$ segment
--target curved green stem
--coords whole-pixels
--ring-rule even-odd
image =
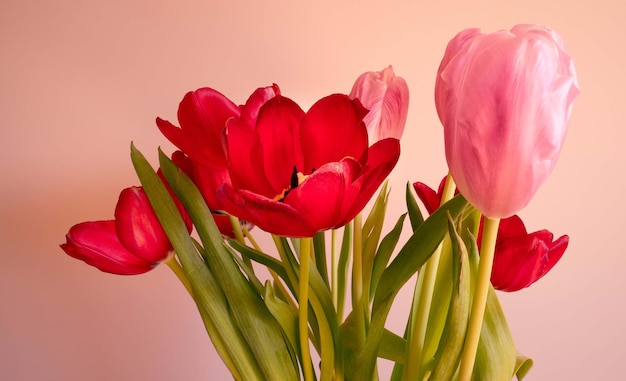
[[[417,303],[417,307],[413,310],[412,323],[407,355],[405,363],[403,380],[412,381],[417,380],[420,369],[423,363],[422,359],[422,355],[432,301],[436,278],[442,249],[441,243],[424,266],[423,273],[419,274],[422,278],[421,282],[417,282],[415,292],[420,294]],[[456,186],[450,174],[448,174],[444,188],[441,197],[440,205],[442,205],[453,197]]]
[[[299,314],[298,318],[299,324],[299,331],[303,372],[305,381],[313,381],[314,379],[311,361],[308,332],[308,310],[309,278],[309,273],[311,249],[311,238],[301,238],[300,245],[299,293]]]
[[[170,256],[165,262],[170,268],[178,278],[183,285],[191,296],[193,297],[193,293],[191,284],[184,271],[180,264],[178,262],[175,255]]]
[[[466,339],[461,360],[459,376],[459,381],[469,381],[471,377],[474,365],[480,335],[490,283],[497,234],[500,220],[485,217],[484,221],[483,236],[482,240],[478,273]]]

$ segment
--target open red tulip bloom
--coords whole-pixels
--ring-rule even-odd
[[[322,230],[343,226],[359,213],[396,164],[400,154],[399,140],[394,138],[383,139],[369,148],[367,131],[362,119],[367,112],[360,103],[344,95],[335,94],[324,98],[315,103],[307,113],[289,98],[277,96],[269,100],[260,109],[256,125],[252,126],[241,118],[228,119],[224,136],[231,184],[225,183],[218,190],[218,200],[227,212],[252,223],[269,232],[277,235],[297,237],[309,237]]]
[[[496,242],[494,260],[491,277],[491,282],[495,289],[511,292],[526,288],[541,278],[553,268],[563,255],[569,243],[569,236],[563,235],[554,242],[552,233],[545,229],[529,234],[519,216],[514,215],[500,221]],[[445,181],[445,177],[441,182],[437,192],[420,182],[413,183],[413,187],[430,215],[439,207],[442,192]],[[482,218],[481,227],[477,239],[480,246],[482,227]]]
[[[227,160],[222,143],[222,134],[228,119],[237,118],[254,127],[260,107],[268,100],[280,93],[278,86],[274,85],[258,89],[250,96],[245,105],[238,106],[222,94],[211,88],[202,88],[188,92],[180,103],[178,111],[178,117],[180,128],[161,118],[156,119],[157,125],[162,134],[192,160],[186,173],[192,176],[199,187],[209,207],[214,210],[220,209],[215,196],[215,192],[220,185],[229,181]]]

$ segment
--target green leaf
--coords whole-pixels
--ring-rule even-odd
[[[403,224],[407,214],[403,214],[397,221],[394,227],[382,240],[374,259],[370,287],[370,296],[374,295],[380,279],[399,240],[402,230]]]
[[[318,322],[321,364],[321,370],[320,379],[323,381],[328,380],[332,380],[334,372],[339,372],[340,375],[343,370],[343,363],[339,325],[336,312],[332,301],[332,297],[328,288],[318,271],[314,266],[309,266],[309,300]]]
[[[209,335],[214,343],[216,349],[233,374],[237,379],[250,380],[263,380],[263,375],[256,360],[245,339],[235,324],[230,314],[226,297],[218,283],[197,252],[195,246],[179,213],[165,186],[145,158],[135,147],[131,145],[131,158],[138,176],[153,208],[171,243],[192,286],[194,299],[199,309]]]
[[[273,271],[282,279],[293,294],[296,294],[295,288],[287,274],[282,262],[281,262],[270,256],[247,246],[243,245],[238,241],[233,239],[228,240],[230,246],[232,247],[244,256],[264,266]]]
[[[319,273],[328,287],[329,284],[326,253],[325,232],[326,231],[322,231],[315,234],[313,238],[315,265]]]
[[[223,239],[203,198],[196,186],[163,152],[159,152],[159,158],[162,172],[176,195],[184,205],[194,223],[197,232],[205,248],[205,261],[221,287],[228,301],[232,301],[229,305],[232,316],[237,326],[247,341],[266,379],[294,380],[298,378],[298,370],[291,356],[281,328],[262,300],[249,283],[223,244]]]
[[[406,339],[386,329],[385,328],[377,356],[383,358],[399,363],[403,363],[405,359],[406,343]],[[341,326],[341,340],[343,347],[353,350],[357,349],[358,343],[356,326],[353,313],[349,315]]]
[[[515,374],[518,380],[522,381],[523,379],[528,373],[531,369],[533,365],[533,360],[523,355],[518,353],[516,360],[515,370]]]
[[[379,346],[383,335],[385,322],[394,299],[400,289],[430,257],[443,238],[447,231],[447,212],[451,214],[452,218],[456,219],[467,205],[467,201],[459,195],[443,205],[422,224],[409,239],[382,275],[374,298],[371,323],[366,342],[362,350],[357,354],[355,372],[353,379],[358,380],[366,380],[372,378]]]
[[[413,194],[413,189],[410,183],[407,183],[406,192],[406,198],[407,208],[409,215],[410,221],[414,232],[424,221],[424,219],[416,200]]]
[[[269,310],[279,323],[281,326],[285,335],[289,342],[291,349],[299,355],[299,351],[294,350],[299,347],[299,342],[297,316],[297,312],[292,309],[290,305],[276,296],[274,288],[268,280],[265,285],[264,301]]]
[[[384,223],[389,194],[387,181],[385,182],[362,229],[362,267],[363,283],[364,299],[368,304],[371,299],[369,292],[371,288],[371,279],[373,272],[373,268],[375,260],[375,256],[380,239]]]
[[[350,256],[352,249],[352,221],[344,226],[342,242],[340,252],[337,273],[338,274],[337,287],[338,300],[337,305],[337,312],[340,319],[342,318],[344,309],[347,285],[348,267]]]
[[[452,246],[452,278],[453,288],[445,325],[435,357],[433,369],[429,381],[446,381],[451,380],[456,371],[462,352],[466,334],[471,301],[469,258],[465,244],[458,234],[453,221],[449,219],[449,229]]]

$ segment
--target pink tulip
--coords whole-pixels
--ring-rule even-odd
[[[409,100],[409,91],[406,81],[401,77],[395,75],[391,65],[379,72],[365,72],[356,81],[350,94],[350,99],[358,99],[369,112],[363,120],[367,128],[371,144],[389,137],[400,139],[406,123]]]
[[[559,36],[547,27],[532,25],[519,25],[510,30],[487,34],[475,29],[462,30],[449,44],[438,72],[435,90],[437,111],[443,125],[448,166],[460,192],[485,215],[492,218],[505,218],[525,207],[552,170],[561,152],[574,99],[579,92],[574,66]]]

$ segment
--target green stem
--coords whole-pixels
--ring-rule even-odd
[[[354,219],[353,242],[353,255],[352,278],[352,303],[356,324],[357,353],[366,341],[366,331],[365,314],[363,300],[364,296],[363,285],[362,241],[362,231],[361,214],[359,213]]]
[[[333,305],[337,311],[339,299],[338,280],[338,273],[339,259],[337,254],[336,245],[336,229],[332,229],[331,234],[331,288]]]
[[[173,255],[169,258],[165,262],[170,268],[178,278],[183,285],[191,296],[193,297],[193,293],[191,284],[184,271],[180,264],[178,262],[175,255]]]
[[[498,229],[500,220],[485,217],[484,221],[483,236],[481,246],[480,258],[478,270],[478,274],[470,318],[460,366],[459,377],[459,381],[469,381],[471,377],[473,369],[483,321],[485,309],[489,288]]]
[[[407,355],[405,363],[403,380],[412,381],[417,380],[422,364],[422,353],[424,349],[425,340],[435,284],[442,248],[441,243],[426,263],[423,271],[418,275],[422,278],[421,282],[417,282],[415,293],[419,293],[419,297],[417,301],[417,308],[413,310],[412,323]],[[454,196],[455,184],[450,174],[448,174],[444,188],[441,197],[440,205],[442,205]]]
[[[234,216],[229,214],[229,219],[231,223],[236,240],[241,244],[245,246],[246,244],[244,238],[244,236],[239,219]],[[243,261],[250,269],[254,274],[254,269],[251,261],[248,257],[242,256]]]
[[[309,278],[309,274],[311,250],[311,238],[301,238],[300,243],[299,296],[299,332],[304,378],[305,381],[313,381],[314,379],[311,361],[308,332],[308,310]]]
[[[260,247],[250,232],[247,228],[243,228],[243,234],[250,242],[254,248],[258,251],[262,252],[262,251]]]

